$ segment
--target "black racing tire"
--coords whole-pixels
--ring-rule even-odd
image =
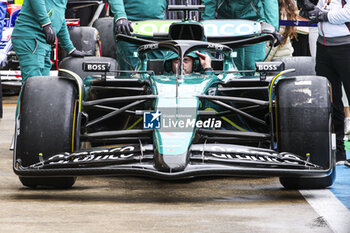
[[[72,152],[74,144],[73,140],[77,92],[72,81],[59,77],[31,77],[25,83],[21,92],[21,98],[19,114],[19,130],[16,139],[15,158],[21,160],[22,166],[26,167],[39,162],[39,153],[42,153],[44,160],[60,152]],[[38,186],[42,186],[56,188],[71,188],[77,178],[73,177],[19,177],[22,184],[29,187],[34,188]]]
[[[309,161],[326,169],[332,168],[331,172],[327,175],[322,177],[280,177],[280,181],[283,186],[288,189],[318,189],[325,188],[332,185],[335,179],[336,172],[335,169],[335,154],[332,148],[332,134],[331,111],[330,84],[326,78],[318,76],[299,76],[280,80],[276,87],[276,91],[277,135],[278,152],[288,152],[302,156],[305,160],[309,154]]]
[[[90,56],[100,56],[99,45],[99,39],[100,41],[99,33],[97,29],[93,27],[83,26],[79,27],[73,27],[69,29],[70,38],[74,46],[77,50],[82,51],[86,53]],[[61,48],[59,54],[59,59],[60,61],[64,58],[69,56],[67,52]]]
[[[101,56],[106,57],[116,58],[116,43],[114,35],[113,24],[113,17],[103,17],[105,18],[100,18],[95,21],[93,25],[99,32],[100,33],[101,49]]]
[[[295,69],[295,71],[288,73],[285,74],[287,77],[304,75],[305,76],[312,75],[316,75],[315,68],[315,61],[313,57],[309,56],[294,56],[292,57],[283,57],[272,60],[275,61],[280,61],[284,62],[285,66],[285,69]]]

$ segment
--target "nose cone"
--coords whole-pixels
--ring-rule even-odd
[[[155,146],[154,153],[154,160],[155,164],[154,165],[157,170],[167,172],[174,172],[183,171],[186,167],[188,163],[189,158],[188,155],[188,151],[185,152],[180,154],[170,154],[160,153]]]
[[[157,130],[154,130],[154,156],[153,156],[155,168],[160,171],[169,172],[183,171],[186,167],[188,163],[189,159],[189,150],[192,140],[193,132],[161,132]]]

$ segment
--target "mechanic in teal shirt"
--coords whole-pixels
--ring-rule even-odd
[[[126,0],[109,0],[111,10],[114,15],[114,33],[117,34],[123,33],[122,34],[130,35],[133,30],[131,25],[131,21],[136,21],[156,19],[164,19],[164,15],[167,5],[166,0],[132,0],[134,1]],[[137,51],[138,46],[126,42],[120,41],[116,45],[116,56],[121,70],[136,70],[138,62]],[[152,53],[149,58],[152,59],[161,58],[163,54],[157,53]]]
[[[82,57],[86,54],[77,50],[72,43],[70,39],[68,30],[65,21],[65,13],[67,0],[25,0],[14,28],[12,35],[12,39],[13,47],[19,59],[23,84],[29,77],[36,76],[48,76],[52,65],[50,60],[51,50],[51,45],[56,44],[56,34],[63,49],[67,51],[70,56]]]
[[[202,4],[206,5],[205,11],[203,14],[203,19],[214,19],[215,17],[219,19],[244,19],[258,21],[263,21],[268,23],[275,27],[278,31],[279,23],[279,15],[278,0],[209,0],[202,0]],[[237,50],[237,56],[234,60],[238,69],[243,70],[255,70],[255,62],[263,61],[265,57],[266,53],[266,43],[261,43]]]

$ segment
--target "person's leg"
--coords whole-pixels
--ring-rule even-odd
[[[41,72],[43,76],[48,76],[50,75],[50,71],[52,66],[52,63],[50,59],[51,55],[51,49],[47,51],[46,50],[46,54],[44,58],[44,65]]]
[[[233,58],[233,60],[238,70],[245,70],[245,65],[244,61],[245,53],[245,49],[243,48],[239,48],[237,49],[233,49],[234,53],[236,53],[236,57]]]
[[[349,76],[350,68],[349,66],[350,62],[350,46],[337,46],[331,49],[331,56],[334,57],[333,62],[334,67],[336,67],[337,74],[341,82],[343,83],[342,88],[342,94],[343,96],[342,101],[345,107],[344,109],[345,119],[347,118],[345,117],[350,117],[349,107],[349,103],[347,97],[350,93],[350,80]],[[350,134],[350,129],[345,129],[344,132],[348,130]],[[350,118],[348,118],[348,121],[350,121]]]
[[[338,46],[333,48],[334,52],[333,51],[331,55],[335,57],[334,58],[333,62],[335,67],[336,67],[337,73],[340,79],[343,84],[344,96],[343,101],[345,98],[344,104],[345,106],[349,106],[349,102],[348,100],[350,96],[350,79],[349,75],[350,69],[349,63],[350,65],[350,45],[347,46]]]
[[[137,68],[138,61],[137,50],[138,46],[122,41],[118,41],[116,44],[116,57],[119,64],[119,69],[122,70],[133,70]]]
[[[20,66],[22,79],[23,84],[29,77],[38,76],[43,76],[42,72],[45,68],[47,51],[50,50],[50,46],[46,44],[40,42],[34,39],[22,39],[14,38],[12,42],[13,43],[13,47],[19,59]]]
[[[349,102],[346,93],[344,89],[344,86],[342,86],[342,95],[343,95],[342,99],[344,107],[344,112],[345,116],[344,123],[344,133],[345,135],[344,140],[349,140],[348,136],[350,133],[350,115]]]
[[[38,42],[37,40],[31,39],[30,40],[14,38],[12,42],[13,43],[13,47],[19,59],[20,66],[23,85],[27,79],[31,77],[38,76],[49,75],[49,70],[47,66],[45,69],[45,65],[48,65],[46,61],[51,58],[46,56],[50,50],[50,46],[46,44]],[[20,91],[16,112],[16,116],[17,118],[19,108],[19,104],[21,93]],[[42,74],[44,70],[45,74]]]
[[[345,45],[347,46],[338,46],[333,49],[334,51],[331,56],[337,57],[334,59],[334,63],[337,69],[338,74],[343,84],[344,89],[347,97],[350,97],[350,79],[349,75],[350,71],[350,65],[349,67],[350,61],[350,45]],[[344,155],[345,165],[346,165],[350,167],[350,161],[346,159],[346,154]],[[346,110],[345,114],[350,114]],[[350,108],[346,109],[349,110],[349,109]]]
[[[308,39],[310,51],[311,56],[315,59],[316,55],[316,47],[318,35],[318,28],[316,27],[310,27],[309,30]]]
[[[255,70],[255,63],[264,61],[266,54],[266,43],[264,42],[265,43],[261,43],[249,46],[245,48],[245,52],[244,61],[245,65],[244,69],[247,70]],[[250,73],[247,73],[248,76],[253,76],[254,74],[254,72]]]
[[[344,109],[342,101],[342,92],[341,88],[342,84],[337,71],[337,67],[334,62],[335,56],[333,48],[324,46],[318,42],[317,46],[316,61],[316,75],[327,77],[330,82],[332,86],[333,107],[333,111],[332,115],[334,128],[336,135],[336,143],[337,149],[336,156],[336,160],[339,161],[345,160],[346,157],[343,139],[344,137]]]

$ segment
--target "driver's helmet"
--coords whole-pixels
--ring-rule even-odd
[[[172,60],[178,57],[178,54],[172,51],[168,51],[164,59],[163,68],[164,66],[164,73],[172,73]],[[199,63],[198,56],[195,51],[194,51],[187,54],[185,55],[191,57],[194,59],[193,66],[194,66],[192,70],[195,72],[199,72],[199,68],[198,70],[197,65],[195,67],[195,64]],[[198,62],[195,62],[196,61]]]

